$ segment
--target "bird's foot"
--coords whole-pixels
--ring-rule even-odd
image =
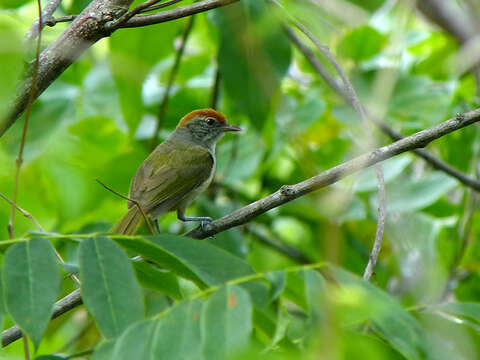
[[[201,227],[203,231],[207,232],[211,230],[212,228],[212,226],[210,224],[214,221],[209,217],[205,217],[204,219],[200,221],[200,227]]]

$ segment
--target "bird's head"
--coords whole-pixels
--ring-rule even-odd
[[[180,129],[184,129],[189,132],[194,140],[199,143],[208,147],[211,147],[227,132],[235,131],[233,132],[242,131],[239,127],[231,125],[227,123],[224,115],[212,109],[199,109],[201,110],[196,110],[189,113],[182,118],[177,127],[177,131]]]

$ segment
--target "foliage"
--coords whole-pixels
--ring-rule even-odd
[[[211,106],[217,70],[221,76],[217,108],[227,115],[229,122],[245,129],[240,136],[228,136],[218,144],[216,181],[187,211],[216,219],[276,191],[281,185],[297,183],[366,151],[365,134],[357,116],[350,106],[322,80],[284,33],[285,14],[269,1],[245,0],[197,15],[168,98],[165,115],[159,118],[160,107],[187,19],[133,29],[121,29],[93,46],[58,78],[33,105],[20,177],[18,205],[31,213],[48,232],[39,232],[30,220],[16,213],[14,239],[8,240],[7,226],[11,208],[7,202],[0,202],[0,320],[5,329],[17,323],[35,345],[36,359],[65,359],[77,356],[92,359],[263,359],[358,358],[358,354],[371,359],[472,359],[480,354],[480,253],[476,240],[480,234],[480,223],[476,211],[476,193],[410,152],[382,162],[387,192],[387,222],[384,242],[372,284],[361,279],[375,235],[378,202],[376,174],[371,168],[254,218],[245,226],[231,229],[201,242],[181,235],[187,230],[171,213],[160,218],[161,235],[151,236],[145,226],[136,237],[108,234],[109,229],[126,211],[125,201],[97,184],[96,178],[126,196],[133,173],[149,153],[157,120],[160,126],[160,140],[165,140],[186,111]],[[476,83],[472,73],[456,71],[457,41],[431,25],[402,2],[366,1],[342,1],[329,7],[310,1],[284,0],[280,3],[329,47],[350,78],[364,106],[406,136],[477,106]],[[0,62],[3,72],[0,89],[0,113],[6,109],[26,63],[32,60],[32,51],[21,46],[22,38],[36,17],[36,1],[8,1],[0,5]],[[440,139],[429,146],[427,150],[464,173],[474,174],[479,158],[478,130],[472,126]],[[0,192],[11,199],[24,117],[0,139]],[[76,289],[67,273],[79,275],[84,305],[50,322],[54,302]],[[65,1],[54,16],[77,14],[88,1]],[[1,359],[18,359],[24,355],[21,341],[0,350]],[[43,47],[54,41],[69,23],[43,29]],[[337,78],[334,68],[311,46],[320,63]],[[375,130],[377,145],[391,141]],[[55,257],[54,248],[65,260],[63,267]]]

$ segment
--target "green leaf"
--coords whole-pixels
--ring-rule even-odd
[[[241,288],[237,286],[226,286],[211,295],[204,307],[201,320],[203,352],[204,357],[209,360],[224,359],[229,355],[240,349],[245,348],[249,341],[249,337],[252,330],[252,307],[248,294]]]
[[[160,235],[155,237],[131,238],[119,237],[113,239],[125,248],[172,271],[176,274],[191,280],[201,287],[220,285],[230,280],[255,274],[252,268],[241,259],[222,249],[208,243],[186,237],[171,235]],[[256,281],[243,284],[249,291],[255,304],[261,306],[266,302],[267,288],[262,282]]]
[[[387,212],[391,214],[395,212],[409,212],[422,209],[436,202],[438,199],[457,186],[457,181],[443,172],[435,171],[430,173],[425,177],[416,181],[403,181],[399,183],[392,184],[392,186],[387,186]],[[375,209],[378,203],[378,199],[376,196],[372,202]]]
[[[179,29],[178,22],[166,24],[161,24],[154,27],[144,27],[115,32],[109,39],[110,50],[109,55],[110,67],[117,86],[120,98],[120,103],[123,115],[131,133],[135,131],[141,120],[143,112],[142,93],[142,85],[147,75],[152,68],[154,64],[173,52],[173,40]]]
[[[282,31],[280,23],[272,13],[272,9],[264,1],[248,0],[215,10],[214,21],[220,31],[220,44],[218,60],[218,65],[223,78],[226,91],[235,104],[249,116],[253,125],[261,129],[268,118],[273,98],[279,89],[280,83],[290,64],[291,52],[290,44]]]
[[[270,272],[266,274],[266,279],[270,282],[271,286],[270,297],[270,302],[274,301],[282,294],[285,289],[286,285],[286,275],[284,270],[279,270],[271,272]]]
[[[400,305],[398,301],[390,295],[370,283],[339,268],[330,267],[332,277],[341,285],[335,293],[329,294],[339,306],[337,309],[337,314],[341,314],[343,320],[346,324],[355,325],[360,321],[370,320],[373,324],[373,328],[388,342],[408,359],[422,359],[425,351],[425,334],[416,319]],[[350,315],[354,315],[358,318],[355,319]]]
[[[373,28],[367,25],[355,29],[343,36],[338,45],[338,51],[341,56],[357,61],[362,61],[367,60],[380,52],[386,41],[386,37]]]
[[[2,55],[0,58],[0,64],[2,71],[2,77],[0,89],[0,114],[6,114],[8,104],[15,92],[16,83],[21,72],[23,63],[22,58],[22,35],[19,30],[21,26],[19,22],[13,21],[11,17],[4,13],[0,13],[0,52]],[[21,1],[16,0],[7,0],[13,4],[21,5]],[[1,7],[8,5],[5,2]]]
[[[166,359],[185,359],[198,360],[202,359],[200,351],[200,319],[202,304],[199,300],[189,300],[180,303],[169,310],[159,319],[151,320],[132,325],[117,341],[113,358],[121,360],[134,359],[143,360]]]
[[[173,273],[158,268],[143,261],[138,261],[133,264],[137,278],[142,286],[157,292],[165,294],[172,297],[177,300],[182,298],[177,277]]]
[[[35,358],[35,360],[64,360],[69,358],[67,356],[59,355],[51,354],[53,355],[42,355],[38,357]]]
[[[401,174],[404,169],[411,163],[412,158],[407,154],[405,155],[397,156],[382,162],[382,168],[384,175],[384,179],[386,184],[394,179]],[[377,190],[377,181],[376,172],[374,167],[370,167],[358,175],[355,180],[353,187],[354,191],[359,192]]]
[[[31,339],[37,348],[51,318],[55,301],[60,294],[61,274],[52,245],[45,239],[36,237],[27,241],[15,244],[7,250],[4,261],[3,278],[5,285],[5,299],[8,311],[13,320]]]
[[[110,341],[105,341],[100,344],[95,350],[90,360],[107,360],[114,359],[113,354],[114,349],[116,342],[112,340],[108,340]]]
[[[416,76],[408,76],[410,77],[400,78],[396,85],[393,93],[391,102],[388,108],[388,114],[391,118],[402,121],[402,127],[411,128],[415,130],[435,125],[447,116],[449,107],[451,103],[453,88],[446,83],[433,82],[426,77]]]
[[[140,287],[137,282],[132,266],[125,252],[116,245],[113,241],[106,237],[97,237],[84,240],[81,244],[79,250],[80,277],[82,282],[82,298],[87,308],[93,315],[100,331],[107,338],[112,338],[118,336],[131,324],[142,319],[144,315],[144,309],[143,298]]]

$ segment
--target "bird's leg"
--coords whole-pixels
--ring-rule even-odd
[[[153,222],[155,227],[155,231],[156,230],[158,234],[160,234],[160,230],[159,226],[158,219],[155,219]]]
[[[204,227],[204,223],[209,223],[213,221],[212,218],[208,217],[186,217],[183,211],[179,210],[177,210],[177,218],[182,221],[186,222],[191,221],[200,221],[200,225],[202,228],[202,230],[206,230]]]

